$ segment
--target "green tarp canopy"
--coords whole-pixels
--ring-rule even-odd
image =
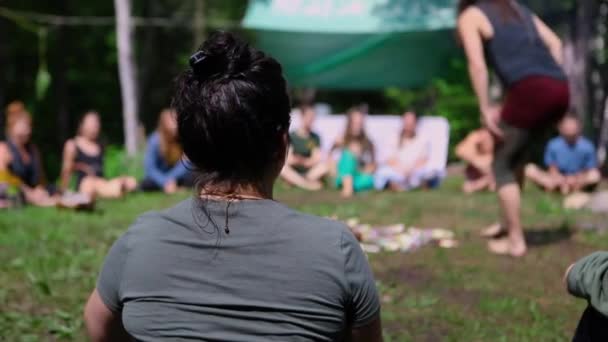
[[[450,60],[459,54],[454,34],[455,18],[455,0],[251,0],[242,26],[253,32],[255,45],[277,58],[283,65],[291,86],[333,89],[377,89],[389,86],[412,87],[425,85],[449,71]]]

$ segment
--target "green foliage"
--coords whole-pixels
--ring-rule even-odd
[[[561,277],[565,268],[579,256],[606,245],[608,236],[589,232],[584,244],[577,242],[580,234],[575,234],[575,238],[554,243],[540,240],[527,257],[519,260],[489,256],[481,239],[476,238],[478,229],[494,221],[498,204],[494,193],[463,197],[459,190],[460,179],[450,179],[440,190],[400,194],[384,193],[367,193],[345,202],[335,190],[313,193],[279,187],[277,193],[278,199],[296,208],[312,214],[328,216],[335,214],[344,219],[355,216],[372,225],[401,223],[423,227],[443,227],[454,231],[463,246],[450,251],[429,246],[409,254],[390,253],[369,255],[382,300],[383,327],[388,341],[561,341],[571,337],[579,316],[587,303],[569,297],[564,291]],[[25,209],[0,213],[0,263],[3,267],[0,277],[0,341],[85,341],[82,312],[85,301],[94,287],[96,278],[104,258],[113,241],[122,234],[138,215],[149,210],[160,210],[192,195],[189,191],[172,196],[161,194],[132,194],[124,200],[98,202],[98,211],[90,214],[29,207]],[[523,216],[528,229],[535,231],[536,240],[559,232],[565,217],[573,221],[588,219],[588,213],[567,213],[559,209],[560,196],[549,196],[538,191],[528,191],[524,195]],[[119,160],[120,150],[110,153]],[[543,206],[552,210],[537,210]],[[476,215],[466,215],[473,210]]]
[[[134,157],[129,157],[124,149],[120,146],[113,145],[108,147],[105,152],[104,164],[104,175],[108,178],[113,178],[126,175],[136,177],[136,179],[143,179],[144,175],[143,164],[143,153],[139,153]]]
[[[46,94],[51,82],[51,76],[48,70],[41,68],[40,70],[39,68],[36,78],[36,97],[38,100],[42,100]]]
[[[388,88],[384,94],[389,102],[390,112],[400,112],[411,109],[425,115],[435,115],[445,117],[450,123],[450,159],[454,158],[453,147],[465,137],[471,131],[480,126],[479,113],[475,96],[470,86],[466,67],[461,59],[452,62],[450,75],[444,79],[435,80],[432,84],[425,88],[416,90],[404,90],[396,88]]]

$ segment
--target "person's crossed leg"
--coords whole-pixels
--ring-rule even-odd
[[[567,195],[576,192],[582,191],[590,187],[597,185],[601,180],[601,174],[599,170],[595,168],[582,171],[576,174],[570,175],[564,175],[558,172],[545,171],[533,164],[528,164],[525,169],[525,174],[527,179],[549,192],[560,191],[563,195]]]

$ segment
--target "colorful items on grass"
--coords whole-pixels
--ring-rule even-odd
[[[345,222],[360,242],[363,249],[366,253],[392,252],[412,252],[426,245],[432,244],[444,248],[454,248],[458,246],[454,233],[448,230],[439,228],[422,228],[410,227],[406,228],[405,224],[398,224],[383,226],[372,226],[368,224],[361,224],[358,219],[350,219]]]

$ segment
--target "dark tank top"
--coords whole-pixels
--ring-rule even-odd
[[[86,165],[90,167],[93,171],[94,175],[98,177],[103,177],[103,172],[104,158],[103,160],[104,152],[103,147],[100,147],[100,152],[96,155],[90,155],[81,150],[76,143],[76,156],[74,162],[80,164]],[[80,170],[76,170],[77,182],[78,186],[81,183],[82,179],[89,175]]]
[[[24,161],[15,144],[9,140],[7,143],[11,156],[11,162],[8,166],[9,171],[15,176],[21,180],[22,182],[30,187],[37,187],[40,183],[40,166],[36,157],[35,148],[31,143],[26,146],[27,151],[30,156],[30,161],[27,163]]]
[[[551,54],[541,38],[534,21],[534,15],[528,8],[512,0],[512,6],[519,13],[519,17],[508,17],[503,14],[499,5],[493,0],[479,1],[476,6],[482,11],[492,24],[494,32],[494,37],[484,43],[489,62],[506,88],[521,80],[533,76],[542,76],[554,78],[560,80],[566,80],[566,76]]]

